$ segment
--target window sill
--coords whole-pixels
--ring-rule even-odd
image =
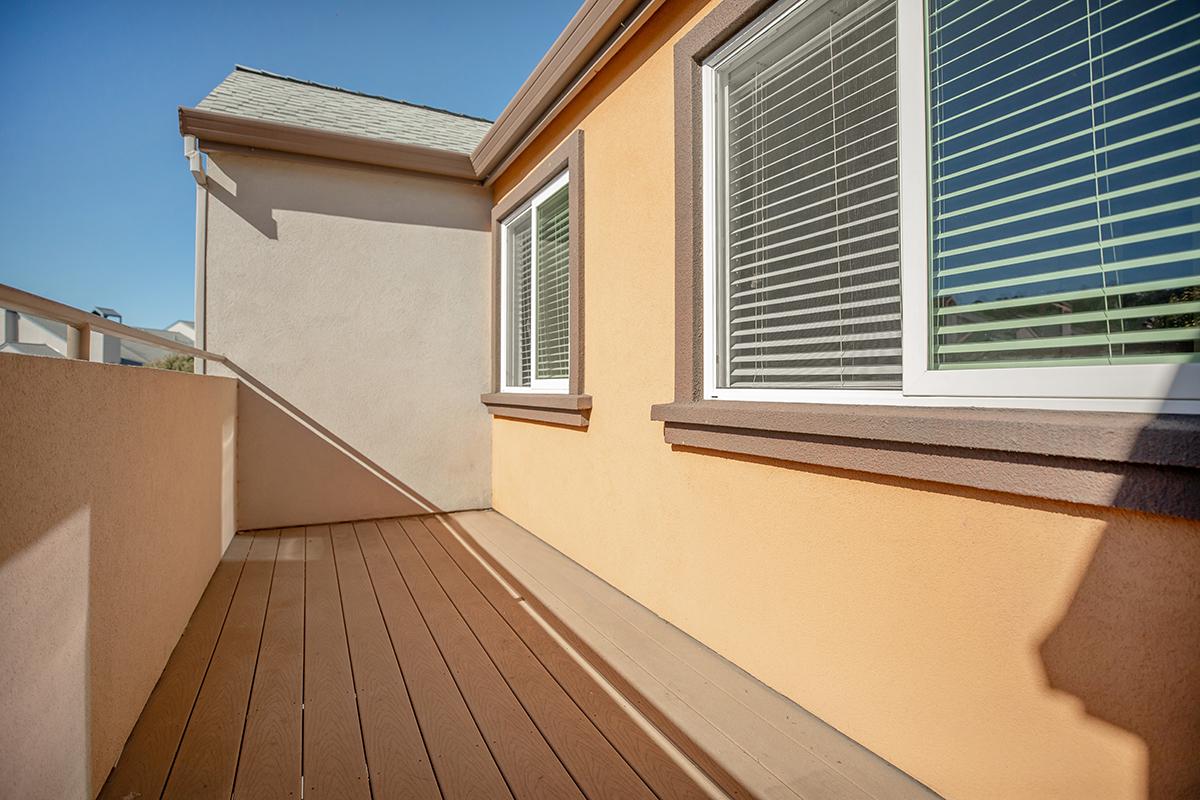
[[[587,428],[592,404],[592,396],[585,394],[566,394],[503,392],[481,394],[481,401],[493,416],[547,423],[568,427]]]
[[[650,418],[664,422],[664,438],[668,444],[942,483],[1051,499],[1200,519],[1200,420],[1197,416],[967,408],[925,408],[726,401],[697,401],[653,405]]]

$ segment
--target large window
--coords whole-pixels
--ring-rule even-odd
[[[570,337],[570,232],[568,175],[564,173],[550,183],[501,224],[502,325],[501,372],[504,391],[566,392],[568,388]]]
[[[1195,411],[1200,389],[1200,13],[1189,0],[1024,0],[927,0],[804,0],[777,4],[708,57],[703,64],[704,396],[709,398],[1129,409]]]

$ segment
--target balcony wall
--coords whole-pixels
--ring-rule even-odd
[[[231,379],[52,358],[0,355],[0,607],[7,611],[0,618],[0,792],[11,798],[91,798],[109,772],[234,530],[233,510],[236,385]]]
[[[442,510],[490,506],[490,426],[478,396],[489,388],[490,192],[477,185],[374,168],[281,155],[211,152],[208,159],[207,232],[203,288],[206,349],[227,356],[259,396],[244,393],[240,416],[247,445],[239,455],[239,529],[413,513],[413,499],[390,486],[405,483]],[[379,481],[364,474],[334,451],[371,466]]]

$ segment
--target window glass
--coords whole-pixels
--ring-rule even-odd
[[[507,385],[517,387],[530,387],[531,367],[532,281],[532,210],[527,210],[506,226],[508,283],[509,295],[508,301],[507,362]]]
[[[564,379],[568,377],[569,361],[569,220],[568,187],[564,185],[538,205],[537,257],[537,378],[542,379]]]
[[[896,10],[893,0],[812,2],[800,3],[740,49],[713,65],[713,114],[715,193],[717,387],[847,388],[898,388],[901,378],[897,120]]]
[[[928,0],[928,25],[931,221],[932,364],[938,369],[1200,362],[1200,16],[1193,1],[1142,3],[1131,0],[1045,0],[1008,4]]]
[[[503,223],[504,322],[502,347],[504,388],[543,391],[566,390],[570,367],[570,249],[569,190],[566,176],[562,175],[535,195],[526,207]]]

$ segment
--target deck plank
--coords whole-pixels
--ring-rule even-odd
[[[553,615],[535,597],[514,598],[492,577],[446,526],[458,524],[441,517],[427,518],[428,528],[491,603],[613,745],[659,798],[702,798],[708,795],[669,754],[646,733],[614,699],[603,690],[533,618],[520,604],[527,603],[546,619],[553,620]],[[695,747],[694,756],[704,761],[701,768],[726,792],[734,797],[750,797],[749,792],[703,752]],[[669,720],[655,719],[662,715],[629,687],[621,684],[620,675],[604,674],[628,699],[661,728],[670,729]],[[586,644],[567,629],[558,632],[592,664],[600,661]],[[513,585],[515,580],[496,562],[488,564]],[[460,528],[460,534],[469,538],[470,534]],[[484,550],[479,555],[490,558]]]
[[[296,798],[300,797],[304,634],[304,529],[290,528],[281,532],[244,736],[234,787],[235,800],[272,800],[276,798]]]
[[[398,525],[388,525],[383,531],[384,538],[430,630],[499,766],[515,798],[583,798],[577,786],[508,686],[492,661],[441,587],[409,537],[409,531],[421,525],[420,521],[405,519]]]
[[[867,800],[871,797],[925,798],[929,795],[908,794],[894,767],[890,782],[874,791],[856,773],[852,776],[853,754],[842,751],[837,759],[821,754],[833,740],[849,741],[822,722],[799,742],[788,735],[785,725],[765,718],[751,705],[752,698],[770,690],[711,651],[511,521],[494,512],[454,514],[484,548],[505,565],[561,619],[592,646],[600,656],[682,727],[702,748],[713,755],[756,796],[829,798],[833,800]],[[804,710],[774,694],[773,714],[783,723],[811,718]]]
[[[411,539],[439,582],[495,663],[540,730],[586,795],[593,800],[601,798],[653,798],[651,791],[561,687],[436,540],[425,525],[417,523],[406,527]]]
[[[468,709],[378,529],[391,523],[365,523],[357,532],[360,544],[394,649],[397,655],[440,789],[447,800],[512,797],[509,790]]]
[[[803,787],[802,796],[839,796],[826,788],[812,789],[815,768],[806,754],[810,752],[872,797],[893,800],[937,800],[934,792],[658,616],[496,511],[469,511],[452,515],[520,577],[539,584],[538,593],[565,622],[588,637],[603,657],[631,676],[640,673],[668,687],[680,700],[691,705],[748,754],[739,760],[753,759],[792,786]],[[730,764],[723,751],[698,738],[699,743]],[[655,650],[672,655],[674,664],[660,658]],[[644,681],[631,677],[635,684],[645,687]]]
[[[304,796],[307,800],[327,798],[370,798],[370,790],[343,613],[329,526],[311,526],[306,529],[305,558],[305,615],[303,757]]]
[[[374,800],[437,798],[441,797],[414,714],[397,658],[389,639],[353,526],[348,523],[331,526],[334,553],[341,591],[363,737]]]
[[[260,642],[278,543],[278,531],[263,531],[255,534],[225,623],[165,787],[162,798],[227,798],[231,796]]]
[[[100,800],[122,800],[127,797],[160,797],[223,626],[250,547],[251,536],[234,536],[218,564],[132,731],[116,764],[99,793]]]

